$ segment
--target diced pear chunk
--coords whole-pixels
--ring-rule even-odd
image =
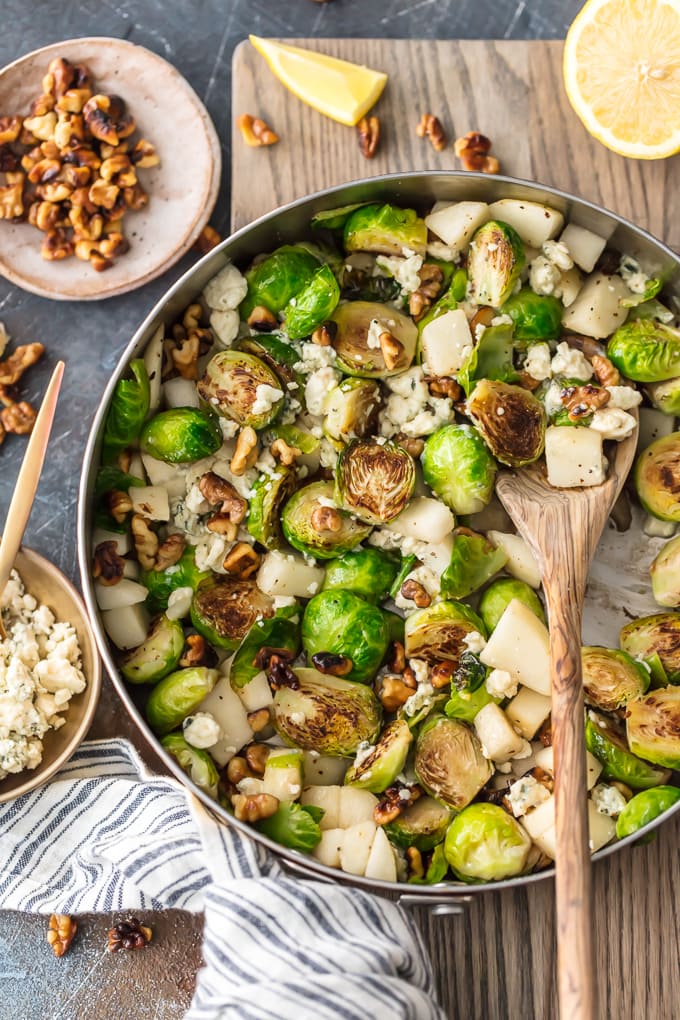
[[[465,312],[458,308],[449,311],[432,320],[422,329],[421,342],[423,358],[430,373],[436,376],[451,376],[459,372],[474,344]]]
[[[101,617],[104,628],[108,636],[117,648],[124,650],[137,647],[146,639],[150,621],[149,613],[141,601],[135,604],[107,610],[101,612]]]
[[[555,798],[552,794],[550,798],[528,812],[522,819],[522,824],[535,843],[538,837],[555,825]]]
[[[340,797],[343,788],[336,785],[328,785],[324,786],[305,786],[300,797],[301,804],[314,806],[324,809],[324,814],[319,824],[322,830],[344,828],[340,823]]]
[[[98,605],[101,610],[114,610],[144,602],[148,595],[148,589],[144,585],[127,578],[123,578],[114,585],[103,585],[95,582],[94,588]]]
[[[322,830],[320,843],[311,851],[311,855],[322,864],[331,867],[340,868],[341,856],[345,835],[345,830],[337,828]]]
[[[446,536],[452,532],[455,525],[455,519],[452,511],[437,499],[430,497],[417,497],[411,501],[406,509],[387,525],[387,529],[401,536],[435,544],[441,542]]]
[[[508,198],[492,203],[489,208],[490,217],[508,224],[515,229],[524,243],[533,247],[540,249],[544,242],[555,237],[562,227],[564,222],[563,214],[557,210],[539,203],[527,201],[522,199],[512,199]]]
[[[480,655],[481,661],[488,666],[509,671],[521,684],[546,696],[550,697],[550,672],[549,635],[547,627],[519,600],[513,599],[507,606]]]
[[[556,856],[555,800],[553,795],[552,797],[523,817],[522,823],[531,836],[535,844],[548,856],[554,860]],[[614,819],[598,812],[593,802],[589,800],[587,807],[588,813],[589,845],[592,854],[611,841],[615,834],[616,826]]]
[[[322,755],[314,751],[304,751],[304,774],[306,782],[311,785],[335,785],[342,784],[345,774],[351,762],[349,759],[332,756]]]
[[[639,410],[639,424],[637,450],[639,452],[643,451],[657,439],[670,434],[675,430],[675,420],[673,416],[666,414],[658,409],[641,406]]]
[[[527,740],[532,740],[539,729],[551,713],[551,698],[526,687],[522,686],[516,695],[505,708],[506,715],[515,729]]]
[[[597,782],[604,766],[600,762],[590,752],[586,751],[586,782],[588,790],[592,789]],[[553,747],[549,746],[538,750],[535,754],[535,764],[549,773],[553,775],[554,769]]]
[[[110,531],[102,528],[95,528],[92,535],[92,549],[95,550],[98,545],[104,542],[113,541],[116,546],[116,551],[120,556],[124,556],[131,550],[132,546],[131,536],[130,532],[119,533]]]
[[[240,698],[233,690],[226,675],[221,675],[213,690],[206,696],[197,711],[210,713],[216,720],[222,731],[222,737],[208,751],[220,767],[224,767],[238,751],[253,739],[253,732],[248,722],[246,710]]]
[[[595,273],[586,280],[578,295],[565,311],[562,318],[565,329],[599,339],[606,338],[625,321],[629,309],[620,305],[621,299],[631,294],[620,276]]]
[[[548,480],[551,485],[558,488],[567,488],[598,485],[606,479],[606,467],[604,459],[602,435],[598,431],[584,427],[551,426],[546,429],[545,454]]]
[[[365,870],[365,877],[394,883],[397,879],[396,857],[395,852],[383,829],[379,826],[376,830]]]
[[[487,531],[487,537],[492,544],[503,551],[508,558],[504,568],[511,575],[537,589],[541,587],[541,575],[535,558],[529,546],[521,536],[513,534],[508,534],[493,530]]]
[[[429,230],[442,240],[446,245],[458,252],[466,248],[478,227],[491,218],[489,207],[486,203],[467,201],[449,205],[432,213],[424,219]]]
[[[504,711],[496,703],[488,703],[474,717],[473,725],[476,733],[483,747],[485,755],[493,761],[500,765],[509,761],[524,749],[529,750],[523,737],[514,730]]]
[[[200,401],[195,381],[180,377],[176,377],[166,381],[163,385],[162,389],[164,402],[168,408],[183,407],[200,407]]]
[[[149,406],[151,411],[156,410],[160,403],[162,370],[163,354],[164,325],[160,324],[145,349],[143,359],[149,380]]]
[[[583,279],[577,267],[573,266],[572,268],[563,272],[560,282],[558,286],[562,301],[565,308],[570,307],[580,292],[583,285]]]
[[[242,703],[247,713],[253,712],[263,708],[269,708],[273,703],[273,694],[267,678],[266,673],[263,671],[254,676],[249,682],[242,687],[236,688],[236,692]]]
[[[167,489],[160,485],[153,485],[149,486],[132,486],[128,492],[132,503],[132,511],[152,520],[161,521],[169,521],[170,515],[168,493]]]
[[[265,555],[257,575],[257,585],[261,591],[272,596],[288,596],[308,598],[320,590],[325,573],[323,568],[307,564],[303,558],[297,554],[280,552],[273,549]]]
[[[560,242],[565,244],[574,262],[583,270],[588,273],[592,272],[597,261],[606,246],[606,239],[595,233],[570,222],[565,228],[560,238]]]
[[[353,787],[343,786],[340,790],[339,815],[338,825],[342,828],[348,828],[369,820],[373,819],[374,810],[378,802],[378,798],[368,791]]]
[[[616,824],[615,819],[608,815],[600,813],[593,802],[589,799],[588,807],[589,843],[591,852],[593,853],[600,849],[611,841],[614,837],[616,833]]]
[[[302,771],[303,755],[302,751],[292,748],[272,748],[267,759],[263,779],[263,791],[276,797],[281,801],[297,801],[302,793]]]
[[[346,829],[340,852],[340,868],[347,873],[361,876],[365,875],[368,862],[377,827],[373,820],[360,822]]]

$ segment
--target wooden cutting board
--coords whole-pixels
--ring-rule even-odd
[[[680,156],[664,161],[633,161],[617,156],[589,136],[570,107],[562,85],[561,66],[562,42],[526,41],[419,41],[367,39],[293,40],[300,44],[388,72],[388,86],[374,110],[381,120],[382,138],[377,157],[368,161],[359,153],[355,130],[333,122],[296,99],[272,75],[262,57],[245,41],[235,52],[233,66],[232,225],[235,229],[284,203],[320,189],[366,176],[411,170],[460,170],[451,145],[440,154],[414,132],[423,111],[438,115],[450,141],[474,128],[489,136],[503,173],[561,188],[613,210],[639,224],[674,247],[680,248]],[[241,112],[263,117],[282,139],[272,148],[252,149],[245,145],[234,122]]]
[[[656,163],[631,161],[615,156],[588,136],[568,104],[561,82],[561,43],[529,41],[405,41],[348,39],[294,42],[389,72],[389,84],[375,111],[381,119],[383,137],[378,156],[369,162],[358,151],[355,130],[332,122],[301,103],[278,83],[259,56],[246,41],[236,51],[233,64],[233,112],[262,116],[280,135],[280,144],[267,149],[248,149],[234,126],[232,165],[232,228],[237,228],[280,205],[325,187],[376,174],[423,169],[460,169],[451,147],[439,154],[415,134],[415,125],[424,111],[440,117],[450,140],[475,128],[489,136],[503,172],[563,188],[627,216],[676,248],[680,248],[680,159]],[[553,883],[544,882],[519,891],[476,896],[460,918],[433,918],[425,911],[414,912],[434,966],[442,1003],[449,1020],[549,1020],[555,1016]],[[626,849],[595,866],[593,913],[601,1020],[677,1020],[680,979],[677,887],[680,818],[665,825],[651,847]]]

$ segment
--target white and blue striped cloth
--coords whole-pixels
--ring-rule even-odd
[[[436,1001],[431,967],[415,927],[399,906],[356,889],[287,877],[273,856],[229,827],[220,824],[175,780],[150,774],[127,741],[111,740],[85,743],[49,785],[0,807],[0,907],[5,909],[70,913],[148,910],[170,908],[205,912],[204,963],[186,1020],[363,1020],[445,1020]]]

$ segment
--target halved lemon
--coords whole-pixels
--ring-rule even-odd
[[[380,97],[387,81],[387,74],[329,56],[325,54],[283,44],[251,35],[250,42],[264,56],[273,72],[282,83],[299,98],[323,114],[346,125],[353,126],[367,113]]]
[[[622,155],[635,158],[654,159],[670,156],[680,150],[680,0],[589,0],[573,22],[565,42],[563,71],[566,91],[573,108],[589,132],[606,146]]]

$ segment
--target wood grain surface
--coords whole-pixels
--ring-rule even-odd
[[[275,81],[248,42],[238,47],[233,62],[232,123],[241,112],[263,117],[281,137],[280,144],[264,150],[245,147],[236,128],[233,135],[232,224],[234,229],[284,203],[320,189],[363,177],[399,171],[461,169],[450,147],[440,154],[415,134],[415,125],[424,111],[438,115],[450,140],[475,128],[490,136],[503,173],[544,183],[578,194],[635,221],[674,247],[680,248],[680,162],[677,157],[660,163],[636,162],[615,156],[588,136],[568,104],[561,82],[561,42],[513,41],[406,41],[349,39],[295,42],[389,72],[389,86],[374,111],[381,118],[382,138],[378,155],[368,162],[358,151],[355,130],[333,123],[299,102]],[[415,911],[435,967],[442,1003],[451,1020],[548,1020],[556,1016],[554,885],[548,881],[522,890],[476,896],[461,917],[433,918],[424,909]],[[592,964],[599,982],[599,1017],[606,1020],[677,1020],[680,983],[678,900],[674,889],[678,879],[680,818],[665,825],[651,846],[625,849],[594,867],[591,913],[594,949]]]

